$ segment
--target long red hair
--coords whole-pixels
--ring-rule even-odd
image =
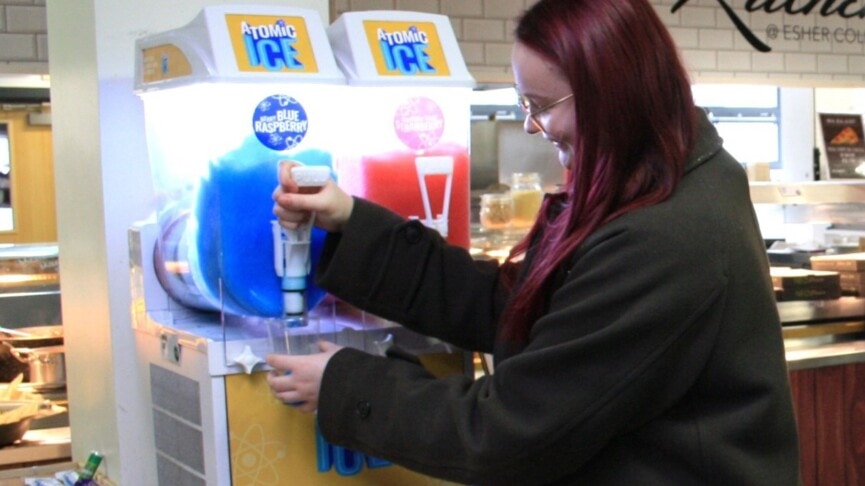
[[[551,279],[555,272],[585,239],[603,225],[627,212],[662,202],[672,194],[683,175],[687,157],[694,143],[696,118],[689,79],[672,38],[647,0],[540,0],[522,15],[515,31],[516,40],[560,67],[574,94],[575,117],[574,154],[568,168],[563,198],[547,198],[537,221],[525,239],[512,249],[511,258],[525,253],[531,244],[539,245],[534,259],[503,315],[504,336],[514,342],[525,342],[532,326],[548,306]],[[560,205],[553,211],[559,216],[547,218],[552,204]]]

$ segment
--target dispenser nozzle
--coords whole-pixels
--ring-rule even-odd
[[[306,279],[310,269],[310,250],[311,232],[315,215],[313,213],[309,220],[295,229],[286,229],[279,226],[278,222],[273,221],[273,232],[275,257],[274,262],[276,274],[282,279],[282,285],[284,317],[295,322],[305,322],[306,306]],[[319,191],[330,178],[331,174],[329,167],[315,166],[296,166],[291,169],[292,177],[298,185],[301,193],[311,194]]]

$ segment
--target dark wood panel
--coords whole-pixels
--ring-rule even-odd
[[[818,486],[817,470],[816,425],[815,386],[816,372],[812,370],[799,370],[790,372],[790,378],[799,435],[800,449],[800,467],[803,486]]]
[[[845,394],[844,401],[847,407],[847,422],[848,444],[846,448],[847,484],[865,484],[865,364],[859,363],[845,366]]]
[[[844,365],[816,369],[815,391],[816,429],[816,459],[818,484],[825,485],[847,485],[846,478],[845,463],[848,427],[846,425],[846,407],[844,401],[844,390],[845,380]]]
[[[800,442],[801,470],[803,486],[865,485],[865,362],[811,369],[790,371],[790,378]]]

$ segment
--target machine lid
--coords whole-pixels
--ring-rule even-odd
[[[250,83],[254,82],[344,84],[345,78],[337,66],[319,12],[311,9],[273,6],[220,5],[206,7],[187,25],[171,30],[142,37],[136,41],[135,88],[138,93],[152,90],[199,83]]]
[[[338,64],[351,85],[378,86],[418,86],[475,87],[475,81],[467,69],[449,19],[446,15],[406,11],[358,11],[344,13],[326,30]]]

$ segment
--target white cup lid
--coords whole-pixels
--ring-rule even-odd
[[[331,174],[330,168],[325,166],[296,166],[291,169],[292,177],[299,186],[304,187],[319,187],[325,185],[330,178]]]

